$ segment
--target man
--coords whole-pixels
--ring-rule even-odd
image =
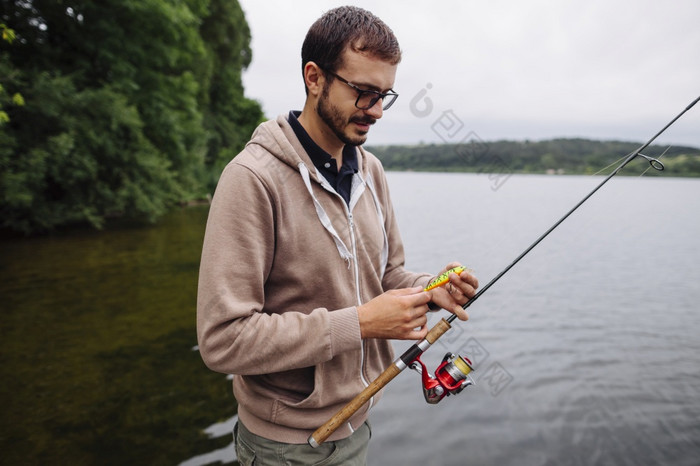
[[[449,286],[427,292],[421,291],[433,275],[404,270],[404,253],[381,162],[361,147],[371,127],[398,96],[392,90],[401,53],[392,31],[373,14],[355,7],[342,7],[327,12],[311,26],[302,48],[302,68],[307,97],[303,109],[261,124],[246,147],[223,171],[211,206],[202,253],[198,302],[198,339],[203,360],[213,370],[234,375],[233,386],[238,405],[239,420],[234,435],[241,464],[346,464],[364,464],[370,432],[366,419],[379,394],[316,450],[306,443],[310,434],[377,377],[394,360],[389,339],[419,340],[426,335],[429,304],[453,311],[462,321],[468,318],[461,305],[474,295],[478,282],[469,273],[452,274]]]

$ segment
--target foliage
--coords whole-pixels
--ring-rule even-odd
[[[3,110],[3,107],[9,105],[15,105],[20,106],[24,105],[24,100],[22,95],[17,92],[10,96],[7,95],[2,84],[3,79],[0,79],[0,127],[4,124],[10,121],[9,115]],[[14,30],[10,29],[4,24],[0,23],[0,40],[10,44],[13,42],[16,36]],[[11,78],[10,68],[6,62],[5,57],[0,55],[0,76],[4,76],[6,81]]]
[[[3,1],[0,19],[14,34],[14,42],[0,44],[1,109],[5,109],[8,121],[0,127],[0,180],[2,227],[27,233],[49,230],[63,225],[86,222],[100,228],[108,218],[116,216],[154,221],[177,203],[203,197],[212,190],[223,162],[238,152],[263,116],[259,104],[244,97],[241,72],[250,62],[250,32],[238,2],[223,0],[106,0],[101,2],[34,0]]]
[[[535,142],[531,141],[498,141],[492,142],[472,141],[467,144],[435,144],[411,146],[382,146],[369,149],[381,159],[386,169],[393,170],[485,172],[492,173],[545,173],[568,174],[592,174],[605,171],[608,166],[617,162],[621,162],[623,158],[639,148],[639,143],[612,141],[598,141],[583,139],[555,139]],[[700,149],[680,146],[652,146],[643,152],[647,156],[660,157],[666,167],[665,176],[700,176]],[[651,169],[646,175],[656,175],[660,173]]]

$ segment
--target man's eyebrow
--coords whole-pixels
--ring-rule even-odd
[[[352,81],[348,81],[353,84],[366,90],[371,90],[376,91],[381,93],[385,93],[389,91],[393,91],[393,88],[390,88],[383,90],[377,86],[369,83],[358,82]]]

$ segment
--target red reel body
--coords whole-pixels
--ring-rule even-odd
[[[474,370],[469,359],[451,353],[447,353],[440,364],[435,371],[435,376],[431,375],[422,361],[419,356],[411,363],[410,367],[421,374],[424,397],[429,404],[436,404],[446,396],[459,393],[466,387],[475,383],[469,374]]]

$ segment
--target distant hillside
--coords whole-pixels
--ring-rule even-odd
[[[466,144],[427,144],[408,146],[373,146],[367,148],[379,157],[387,170],[406,171],[478,172],[483,173],[580,174],[609,173],[604,168],[615,163],[639,148],[641,143],[579,139],[553,139],[542,141],[499,141],[489,142],[473,140]],[[666,168],[662,173],[651,169],[646,175],[653,175],[695,177],[700,176],[700,149],[692,147],[652,145],[642,153],[652,157],[660,157]],[[649,166],[641,159],[629,165],[620,174],[639,174]]]

